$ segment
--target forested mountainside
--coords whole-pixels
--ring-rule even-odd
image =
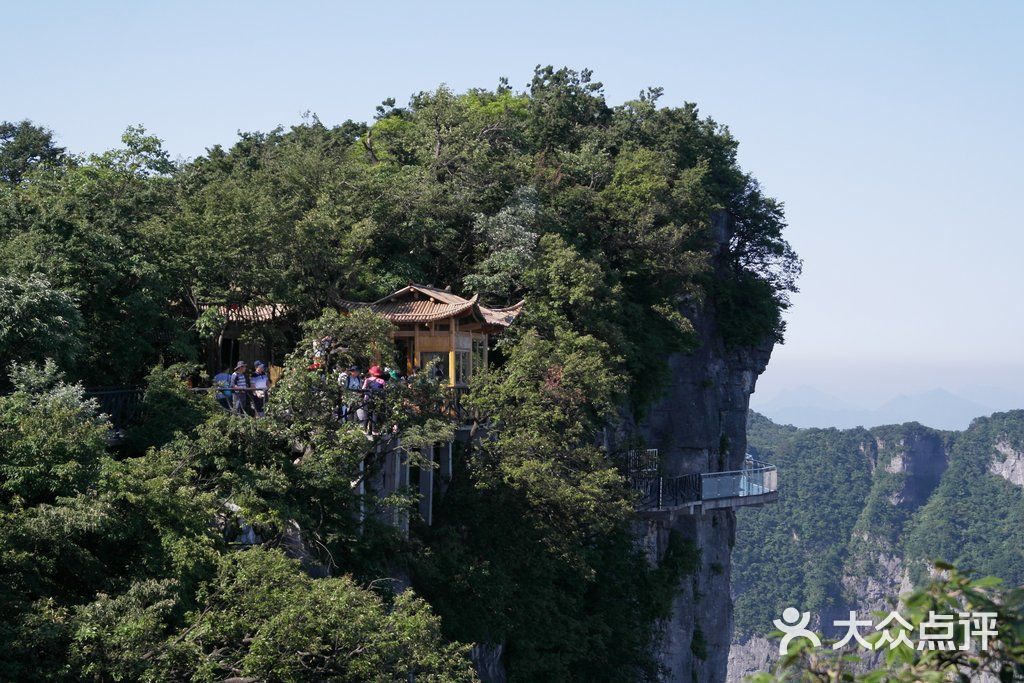
[[[695,559],[675,552],[650,565],[632,537],[632,499],[609,454],[594,445],[607,426],[643,410],[662,390],[670,356],[709,343],[729,349],[770,345],[782,335],[781,314],[800,264],[784,240],[782,207],[736,164],[736,139],[693,106],[664,107],[656,87],[620,106],[609,105],[590,73],[539,67],[525,90],[421,91],[405,107],[386,100],[373,122],[325,126],[315,117],[288,129],[243,133],[236,144],[179,164],[142,127],[127,130],[122,148],[83,157],[58,148],[48,130],[27,122],[0,126],[0,539],[0,678],[7,680],[472,680],[468,643],[495,655],[511,680],[622,680],[658,677],[653,641]],[[388,392],[377,418],[391,429],[373,436],[336,416],[345,398],[327,376],[318,342],[337,341],[330,371],[394,354],[387,322],[366,313],[338,314],[343,300],[371,301],[412,281],[450,288],[498,306],[526,299],[523,312],[492,353],[493,368],[473,381],[468,402],[501,428],[478,434],[459,459],[431,527],[413,521],[407,537],[374,515],[375,506],[411,507],[411,495],[369,501],[356,487],[379,439],[414,448],[452,437],[429,376]],[[274,304],[290,312],[296,332],[254,327],[249,333],[288,361],[261,420],[235,416],[187,390],[180,378],[195,374],[202,347],[226,324],[209,301],[235,306]],[[145,384],[141,420],[111,449],[111,426],[81,386]],[[694,333],[693,312],[702,314],[704,339]]]
[[[864,613],[882,608],[926,578],[933,559],[949,562],[961,568],[1004,579],[1008,585],[1024,585],[1024,410],[977,418],[965,432],[938,431],[915,423],[869,429],[802,429],[778,425],[752,411],[748,428],[748,444],[760,458],[778,464],[781,485],[778,505],[738,511],[734,557],[735,633],[729,679],[739,680],[742,673],[762,667],[771,650],[756,638],[774,630],[771,623],[787,605],[811,611],[827,631],[835,617],[843,618],[852,609]]]

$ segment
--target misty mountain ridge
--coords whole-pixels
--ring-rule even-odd
[[[844,429],[916,422],[936,429],[965,430],[975,417],[996,412],[993,407],[940,388],[917,393],[896,395],[876,408],[868,408],[834,396],[813,387],[804,385],[793,389],[785,390],[764,402],[752,401],[754,409],[779,424],[787,424],[802,428],[825,428],[832,427]]]

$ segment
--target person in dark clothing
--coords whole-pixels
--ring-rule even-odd
[[[255,364],[255,372],[250,378],[251,387],[255,390],[251,392],[251,401],[254,413],[258,417],[264,417],[264,408],[269,392],[269,378],[266,372],[266,367],[262,361],[257,360]]]
[[[360,368],[355,365],[348,367],[345,373],[339,374],[339,383],[346,391],[357,392],[362,388],[362,380]],[[340,419],[344,420],[349,419],[354,414],[356,399],[353,398],[351,394],[343,393],[339,413]]]
[[[245,414],[247,405],[248,391],[250,384],[248,376],[246,374],[246,365],[244,361],[239,361],[230,377],[229,385],[231,389],[242,389],[231,392],[232,404],[232,411],[239,415]]]
[[[363,394],[361,407],[357,411],[357,418],[368,434],[374,434],[376,415],[374,410],[375,394],[382,391],[385,386],[384,374],[380,366],[374,365],[369,368],[368,375],[362,385]]]

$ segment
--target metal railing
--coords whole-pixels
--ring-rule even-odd
[[[658,465],[657,450],[649,449],[645,451],[628,451],[623,460],[623,469],[629,487],[638,493],[637,507],[641,510],[656,510],[691,505],[706,501],[764,495],[778,490],[777,468],[773,465],[755,460],[748,455],[741,470],[706,473],[694,473],[673,477],[664,477],[657,474]]]
[[[659,466],[658,449],[646,449],[644,450],[631,450],[626,453],[623,462],[625,471],[629,473],[636,473],[649,476],[656,474]]]
[[[777,490],[778,486],[776,466],[766,463],[750,459],[746,460],[743,470],[701,474],[702,500],[709,500],[736,497],[742,497],[766,494]]]
[[[114,428],[118,430],[124,430],[138,419],[141,411],[144,390],[140,387],[96,387],[85,389],[83,397],[96,400],[99,405],[100,412],[108,415]]]
[[[115,429],[124,430],[136,423],[142,416],[142,409],[145,386],[121,386],[117,387],[93,387],[85,389],[84,397],[97,400],[100,412],[108,415]],[[245,414],[253,414],[252,398],[256,396],[267,400],[273,388],[215,386],[188,388],[191,392],[199,394],[212,394],[220,405],[229,410],[233,409],[232,393],[245,393],[247,398],[243,407]],[[455,420],[461,425],[467,425],[482,420],[481,415],[465,406],[462,400],[468,391],[466,387],[451,387],[446,390],[446,394],[439,409],[442,414]],[[370,414],[374,413],[373,398],[375,392],[365,389],[346,390],[355,395],[352,401],[343,402],[338,408],[338,415],[342,420],[366,422],[373,420],[361,415],[364,411]]]

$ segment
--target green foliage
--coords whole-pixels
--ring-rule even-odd
[[[478,289],[501,304],[526,296],[535,315],[546,316],[545,306],[555,299],[579,330],[609,343],[630,377],[654,372],[664,353],[684,346],[690,325],[681,309],[707,288],[713,299],[720,295],[745,338],[759,341],[782,332],[778,314],[800,264],[780,235],[784,225],[780,205],[764,195],[735,162],[736,142],[723,126],[700,116],[695,106],[657,107],[655,94],[611,108],[588,72],[538,68],[527,92],[476,89],[459,95],[443,87],[414,95],[406,107],[385,106],[372,126],[349,123],[330,129],[315,118],[289,129],[245,134],[230,150],[215,147],[178,173],[177,211],[161,228],[181,236],[178,256],[189,292],[199,298],[286,302],[307,319],[338,298],[374,299],[411,280]],[[714,239],[725,239],[720,278],[747,278],[741,292],[712,284]],[[730,235],[711,235],[711,212],[722,212],[730,226]]]
[[[597,310],[573,303],[584,330],[609,344],[631,377],[654,371],[661,356],[687,342],[689,308],[704,295],[720,301],[721,317],[734,339],[759,341],[782,333],[779,311],[793,287],[800,263],[782,237],[783,211],[736,163],[736,142],[725,127],[700,116],[696,106],[659,107],[657,88],[621,106],[610,107],[590,72],[538,67],[526,92],[514,93],[505,86],[456,94],[444,87],[414,95],[406,107],[385,107],[372,125],[350,122],[329,129],[314,116],[289,129],[244,133],[229,150],[216,145],[205,155],[176,168],[156,139],[137,127],[126,131],[123,149],[28,169],[33,181],[0,188],[0,265],[17,276],[39,273],[80,302],[85,352],[79,376],[102,385],[136,378],[161,354],[175,360],[186,356],[194,305],[201,300],[286,303],[298,319],[311,318],[339,298],[372,299],[412,280],[470,287],[508,303],[522,295],[544,301],[560,291],[550,273],[539,281],[528,273],[559,263],[570,276],[579,267],[587,288],[599,298]],[[725,217],[725,233],[711,227],[711,214]],[[196,331],[209,335],[214,321],[204,319]],[[42,131],[23,122],[18,131]]]
[[[0,440],[17,455],[5,461],[2,563],[8,619],[2,635],[12,654],[2,678],[132,679],[245,675],[284,680],[359,676],[378,665],[377,677],[465,678],[464,655],[436,643],[436,620],[409,596],[380,603],[345,579],[309,581],[296,567],[263,550],[232,556],[233,530],[246,525],[267,545],[287,547],[310,569],[342,571],[370,580],[408,563],[417,589],[438,609],[448,638],[504,644],[514,680],[653,677],[652,627],[698,550],[678,547],[659,567],[649,568],[631,539],[631,498],[595,438],[626,407],[638,412],[658,391],[666,356],[695,344],[690,316],[705,303],[717,309],[729,343],[760,343],[781,334],[780,315],[800,264],[782,238],[782,205],[765,196],[736,162],[736,140],[694,106],[660,107],[658,88],[613,108],[590,72],[540,67],[523,93],[508,88],[420,91],[403,107],[385,101],[373,122],[326,127],[314,116],[291,128],[248,133],[187,163],[172,164],[157,139],[131,127],[119,149],[86,157],[62,157],[44,130],[22,126],[0,155],[8,182],[0,183],[0,268],[6,275],[0,307],[5,361],[56,357],[71,380],[107,385],[147,380],[142,422],[129,435],[123,462],[107,458],[99,435],[108,428],[73,387],[42,379],[9,397]],[[360,500],[357,483],[381,465],[375,449],[409,449],[451,439],[452,427],[440,410],[442,389],[424,373],[377,398],[374,436],[337,416],[357,399],[337,381],[341,369],[394,357],[387,323],[364,312],[337,315],[338,299],[372,300],[411,281],[480,290],[493,305],[527,299],[524,312],[493,356],[499,366],[479,377],[469,404],[495,420],[460,466],[432,529],[415,529],[409,544],[376,520],[376,505],[411,505],[407,491],[387,501]],[[283,304],[293,320],[310,320],[261,421],[227,415],[181,386],[174,362],[195,360],[198,339],[214,338],[226,325],[219,313],[196,314],[202,301]],[[247,331],[283,348],[288,336],[269,326]],[[41,431],[43,418],[65,425],[78,442]],[[408,634],[385,653],[362,644]],[[348,640],[326,643],[328,631],[342,631]],[[233,613],[219,591],[238,597]]]
[[[677,585],[678,578],[695,574],[700,565],[701,550],[694,541],[682,537],[678,531],[672,530],[669,534],[669,539],[659,569],[668,579],[666,583],[673,586]]]
[[[63,160],[65,149],[56,145],[53,140],[53,133],[49,129],[34,125],[28,119],[16,123],[7,121],[0,122],[0,181],[16,185],[33,169],[39,166],[49,164],[59,164]]]
[[[82,320],[77,338],[82,348],[75,366],[65,368],[72,378],[106,386],[141,376],[157,358],[160,350],[175,333],[171,303],[184,294],[172,285],[177,275],[170,252],[177,247],[175,238],[152,231],[150,221],[171,209],[172,167],[158,140],[133,127],[122,136],[125,147],[58,166],[44,166],[29,172],[33,181],[0,190],[0,270],[23,282],[34,275],[44,277],[50,286],[76,302]]]
[[[223,332],[227,324],[227,318],[219,312],[218,307],[210,307],[203,311],[198,317],[194,325],[196,332],[201,339],[211,339],[220,336]]]
[[[152,447],[158,447],[170,441],[180,432],[187,432],[208,418],[218,407],[210,394],[192,392],[183,380],[197,371],[196,367],[186,364],[178,364],[168,367],[156,366],[146,378],[146,386],[140,410],[139,420],[127,433],[127,451],[140,454]]]
[[[512,680],[605,680],[616,678],[654,679],[657,671],[651,656],[653,620],[666,615],[682,575],[694,570],[698,549],[676,537],[660,567],[651,568],[633,542],[630,528],[631,498],[604,453],[593,445],[596,434],[623,397],[623,382],[604,343],[562,328],[548,337],[531,328],[506,347],[506,364],[476,380],[468,403],[493,418],[498,429],[489,432],[470,458],[460,458],[456,477],[413,564],[414,584],[440,612],[451,637],[504,644]]]
[[[737,514],[737,543],[733,553],[732,579],[735,593],[735,626],[737,634],[765,633],[784,608],[794,604],[817,614],[840,603],[842,596],[841,576],[847,555],[845,545],[851,535],[871,486],[870,464],[858,448],[868,434],[862,430],[799,430],[774,425],[762,417],[752,414],[748,427],[748,442],[760,458],[777,464],[784,493],[775,505],[746,509]]]
[[[523,290],[523,277],[533,260],[538,233],[532,228],[537,218],[537,204],[536,193],[531,188],[520,190],[513,204],[502,209],[493,216],[478,214],[474,223],[474,234],[481,248],[486,250],[486,255],[479,262],[474,273],[465,277],[465,285],[468,290],[495,297],[499,300],[509,301]]]
[[[0,471],[0,607],[6,616],[0,635],[6,649],[0,668],[4,680],[201,680],[245,671],[272,680],[322,680],[333,676],[377,681],[412,675],[429,680],[474,680],[465,647],[440,641],[438,620],[421,601],[407,594],[385,599],[357,587],[349,577],[313,580],[278,551],[250,551],[236,557],[228,545],[240,524],[251,525],[269,546],[285,545],[309,563],[362,570],[379,577],[385,562],[374,544],[389,538],[394,558],[394,531],[367,523],[360,534],[351,484],[360,459],[372,448],[358,428],[333,440],[333,446],[297,456],[287,438],[289,420],[242,418],[211,408],[182,386],[174,369],[153,371],[147,399],[148,439],[169,439],[142,455],[116,462],[105,455],[109,426],[77,386],[68,386],[50,363],[44,370],[16,369],[13,394],[0,398],[0,440],[7,455]],[[395,419],[401,435],[424,416],[407,406],[408,420]],[[331,441],[315,431],[305,431],[324,443]],[[352,354],[369,352],[349,345]]]
[[[78,336],[81,331],[82,320],[73,298],[65,292],[52,288],[47,280],[37,275],[31,275],[26,278],[0,277],[0,368],[6,371],[12,363],[42,362],[48,359],[55,360],[62,368],[68,368],[80,347]]]
[[[707,642],[703,632],[698,625],[694,629],[690,645],[690,650],[695,657],[702,660],[706,660],[708,655]]]
[[[82,400],[82,387],[64,384],[50,365],[44,372],[20,370],[14,376],[15,393],[0,399],[0,430],[6,455],[1,479],[4,490],[0,521],[0,608],[6,616],[0,635],[6,655],[0,662],[0,677],[9,680],[79,680],[84,674],[75,662],[76,614],[82,612],[101,618],[108,595],[126,604],[138,597],[129,590],[133,583],[159,577],[175,577],[174,586],[185,592],[210,570],[216,545],[210,526],[214,508],[210,498],[191,488],[178,470],[153,457],[117,462],[105,456],[109,427],[93,402]],[[133,624],[115,624],[116,638],[102,647],[116,651],[121,641],[132,638]]]
[[[707,281],[706,285],[714,302],[719,332],[728,347],[733,348],[756,345],[765,341],[765,330],[771,330],[770,341],[781,341],[784,327],[781,316],[784,306],[766,280],[741,272],[728,279],[717,278]]]
[[[96,477],[109,432],[109,424],[96,414],[96,404],[83,401],[82,388],[64,384],[54,364],[49,362],[41,368],[30,366],[12,366],[13,393],[0,397],[0,451],[4,454],[0,469],[0,511],[11,512],[53,502],[60,496],[71,495]]]
[[[666,619],[670,616],[672,604],[678,593],[681,579],[685,577],[694,575],[700,566],[701,549],[693,540],[684,538],[677,530],[671,530],[663,557],[656,568],[650,572],[650,583],[646,590],[652,605],[657,606],[659,619]]]
[[[989,471],[993,463],[1005,459],[996,446],[1024,452],[1024,411],[1012,411],[976,419],[966,431],[956,436],[951,447],[949,467],[936,490],[919,512],[906,540],[906,552],[914,558],[943,560],[982,574],[998,576],[1013,585],[1024,585],[1024,490]]]
[[[216,578],[203,588],[197,609],[186,618],[187,627],[155,657],[162,675],[175,680],[218,680],[235,676],[280,681],[360,680],[365,681],[419,680],[448,682],[476,680],[465,646],[442,641],[438,620],[426,604],[408,592],[397,595],[389,606],[375,593],[360,587],[349,577],[310,579],[279,551],[255,549],[225,557]]]

